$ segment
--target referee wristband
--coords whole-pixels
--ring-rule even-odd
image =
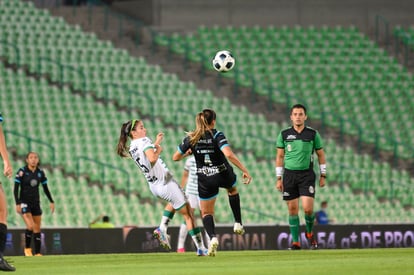
[[[283,175],[283,169],[284,171],[283,167],[277,167],[275,168],[276,176],[277,177],[282,177]]]
[[[320,169],[320,173],[324,175],[326,175],[326,164],[321,164],[319,165]]]

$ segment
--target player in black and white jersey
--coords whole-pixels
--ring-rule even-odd
[[[41,185],[50,203],[49,207],[53,214],[55,207],[53,199],[48,187],[48,182],[44,170],[39,168],[40,160],[38,154],[34,152],[29,152],[26,156],[26,166],[20,168],[17,172],[15,177],[14,194],[16,205],[16,212],[22,215],[22,217],[26,225],[25,238],[25,247],[24,252],[25,256],[33,256],[31,245],[32,238],[34,237],[35,256],[41,256],[40,249],[41,251],[41,225],[42,211],[40,203],[39,186]]]
[[[176,211],[183,215],[187,226],[188,232],[191,236],[196,247],[198,256],[207,256],[207,251],[203,246],[200,230],[196,225],[188,202],[184,192],[176,181],[164,162],[160,157],[162,150],[161,144],[164,134],[159,132],[154,143],[146,135],[146,130],[141,120],[130,120],[122,125],[117,150],[118,155],[122,157],[131,157],[144,175],[148,183],[150,189],[153,195],[169,202],[164,210],[173,213]],[[154,230],[154,235],[160,242],[161,246],[167,249],[171,249],[169,238],[166,232],[167,228],[165,223],[163,228],[158,228]],[[128,137],[132,141],[127,146]]]
[[[11,265],[3,258],[6,244],[7,236],[7,202],[4,190],[0,181],[0,270],[7,271],[15,271],[15,267]],[[5,177],[11,178],[13,173],[12,167],[9,158],[4,134],[2,126],[3,118],[2,114],[0,112],[0,155],[3,160],[3,173]]]
[[[210,256],[215,256],[219,244],[216,235],[214,217],[214,208],[220,187],[227,189],[230,205],[235,219],[234,232],[238,234],[243,234],[244,230],[242,222],[240,203],[240,197],[236,186],[237,178],[228,160],[242,171],[244,183],[249,185],[251,177],[248,171],[233,152],[224,134],[215,129],[216,117],[214,110],[209,109],[205,109],[196,115],[196,129],[188,134],[184,139],[173,156],[173,160],[177,161],[186,157],[190,154],[194,154],[196,160],[198,181],[198,187],[202,216],[204,227],[210,237],[210,243],[208,252]]]

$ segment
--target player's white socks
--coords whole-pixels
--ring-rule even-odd
[[[187,235],[188,232],[187,227],[185,223],[183,223],[180,225],[179,234],[177,249],[184,248],[185,244],[185,242]]]
[[[202,237],[201,232],[200,232],[195,235],[191,236],[195,245],[196,245],[197,249],[205,249],[205,248]]]
[[[168,226],[170,219],[170,218],[166,216],[162,216],[162,218],[159,226],[160,230],[164,231],[162,232],[167,232]]]

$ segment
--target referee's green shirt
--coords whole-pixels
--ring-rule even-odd
[[[285,153],[284,162],[284,168],[291,170],[307,170],[313,168],[313,154],[315,150],[323,149],[322,141],[320,136],[318,132],[314,129],[306,126],[301,133],[296,132],[293,127],[282,130],[279,134],[277,138],[277,148],[284,149]]]

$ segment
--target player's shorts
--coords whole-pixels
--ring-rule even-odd
[[[217,196],[219,192],[219,188],[229,189],[235,186],[237,182],[237,177],[233,170],[231,166],[228,166],[227,169],[217,174],[211,176],[207,176],[201,173],[197,173],[198,177],[198,191],[200,200],[208,200],[212,199]]]
[[[184,192],[178,183],[171,177],[168,180],[165,184],[152,184],[150,185],[150,189],[153,194],[154,195],[171,203],[174,209],[177,210],[181,209],[187,202],[187,199]]]
[[[20,204],[21,208],[22,214],[31,213],[33,217],[34,216],[41,216],[42,214],[42,210],[40,206],[40,203],[23,203],[23,202]]]
[[[283,176],[283,200],[287,200],[286,201],[295,199],[301,196],[305,196],[315,198],[315,182],[316,176],[313,170],[299,171],[294,171],[286,169],[285,168]]]

